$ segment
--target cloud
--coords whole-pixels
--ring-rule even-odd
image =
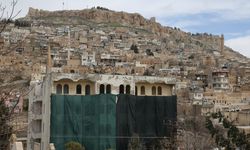
[[[151,16],[160,17],[173,17],[187,15],[193,15],[203,13],[218,13],[218,19],[212,18],[217,21],[225,20],[234,20],[245,19],[250,18],[250,4],[249,0],[219,0],[221,1],[215,0],[178,0],[159,0],[155,1],[149,0],[126,0],[128,1],[120,0],[106,0],[99,3],[97,3],[103,5],[106,7],[117,10],[122,10],[130,12],[137,12],[142,14],[147,17],[153,17]],[[91,4],[97,4],[96,1],[92,1]]]
[[[82,9],[87,7],[90,8],[94,6],[101,6],[106,7],[110,9],[120,11],[135,12],[139,13],[148,18],[154,16],[158,18],[169,17],[173,17],[187,15],[193,15],[203,13],[218,13],[218,19],[214,18],[210,18],[216,21],[221,21],[221,19],[233,20],[246,19],[250,19],[250,1],[248,0],[203,0],[158,0],[154,1],[150,0],[125,0],[127,1],[121,0],[52,0],[54,1],[48,0],[19,0],[18,7],[22,9],[22,15],[26,15],[24,14],[27,13],[28,7],[37,7],[35,8],[54,10],[62,9],[63,7],[62,3],[65,3],[64,9]],[[9,0],[3,0],[3,4],[7,5]]]
[[[230,39],[225,41],[225,45],[226,45],[237,51],[246,56],[250,58],[250,45],[249,47],[250,39],[250,35],[242,37],[241,37]]]
[[[238,32],[230,32],[226,33],[228,35],[226,36],[233,37],[237,37],[242,36],[242,33]]]
[[[172,26],[175,26],[183,29],[191,26],[193,27],[194,26],[198,26],[204,24],[200,21],[196,20],[180,20],[172,24]]]

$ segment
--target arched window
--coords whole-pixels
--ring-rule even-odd
[[[135,86],[135,93],[136,97],[138,94],[137,90],[137,86]]]
[[[56,94],[62,94],[62,85],[61,84],[57,84],[56,89]]]
[[[152,95],[156,95],[156,87],[154,85],[152,88]]]
[[[101,83],[99,90],[100,94],[104,94],[105,90],[105,86],[102,84]]]
[[[111,85],[109,83],[106,87],[106,92],[107,94],[111,94]]]
[[[124,86],[122,85],[120,85],[119,89],[119,93],[122,94],[124,94]]]
[[[158,86],[158,95],[162,95],[162,90],[161,86]]]
[[[141,95],[145,95],[145,86],[141,86]]]
[[[82,94],[82,87],[79,83],[76,87],[76,94]]]
[[[130,94],[130,85],[126,85],[126,94]]]
[[[67,84],[65,84],[63,88],[64,95],[65,94],[69,94],[69,85]]]
[[[90,85],[86,85],[85,88],[85,95],[90,95],[91,94]]]

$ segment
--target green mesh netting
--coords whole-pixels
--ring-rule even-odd
[[[141,96],[123,95],[125,94],[118,95],[118,101],[116,105],[116,96],[111,94],[103,94],[99,95],[84,96],[56,95],[52,95],[51,102],[51,138],[50,136],[51,143],[55,144],[57,150],[64,150],[64,144],[70,141],[75,141],[80,143],[85,146],[86,150],[105,150],[109,149],[116,150],[127,150],[128,142],[133,134],[134,133],[138,134],[140,138],[144,140],[146,147],[150,147],[155,138],[170,137],[171,132],[167,125],[169,121],[176,122],[177,114],[177,109],[176,96]]]
[[[177,96],[144,96],[122,95],[118,95],[118,101],[116,107],[116,131],[117,141],[116,150],[128,150],[129,141],[130,141],[133,134],[137,134],[142,142],[146,146],[142,149],[153,149],[152,147],[156,144],[157,140],[167,137],[173,138],[173,135],[176,130],[170,126],[170,123],[176,122],[177,116]]]
[[[115,101],[116,97],[115,95],[107,94],[103,95],[80,96],[60,95],[52,95],[51,102],[51,132],[50,141],[55,144],[56,150],[64,150],[64,144],[70,141],[75,141],[80,143],[85,146],[86,150],[97,150],[116,149],[116,143],[115,139],[116,133],[116,105]]]

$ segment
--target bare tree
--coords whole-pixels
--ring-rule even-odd
[[[0,149],[7,149],[9,143],[9,139],[12,133],[18,132],[20,130],[24,130],[19,127],[14,127],[11,123],[14,119],[15,121],[16,116],[14,112],[20,101],[23,97],[27,96],[32,89],[29,89],[27,85],[27,83],[22,83],[18,85],[17,84],[9,85],[3,86],[5,87],[0,87],[0,130]],[[13,97],[12,94],[13,92],[14,94],[17,90],[20,94],[14,102],[12,106],[13,107],[7,107],[5,102]]]
[[[14,110],[17,106],[20,100],[21,96],[23,96],[27,94],[27,90],[22,89],[27,86],[20,86],[22,87],[17,90],[22,94],[20,96],[15,103],[12,108],[8,108],[6,105],[6,100],[11,97],[10,96],[9,94],[14,90],[18,88],[16,85],[9,83],[11,84],[7,84],[6,87],[0,86],[0,149],[6,149],[8,148],[9,138],[13,131],[13,127],[10,125],[9,124],[9,119],[10,121],[12,117],[13,119]],[[12,0],[8,1],[10,2],[9,4],[5,4],[2,2],[0,2],[0,34],[5,30],[9,22],[10,23],[19,13],[20,15],[21,10],[16,11],[16,9],[15,9],[18,2],[18,0]]]
[[[20,15],[21,10],[17,10],[19,11],[15,12],[15,9],[18,2],[18,0],[12,0],[9,5],[10,5],[11,9],[10,7],[10,10],[8,10],[8,7],[2,3],[0,3],[0,33],[2,33],[6,27],[8,23],[12,21],[19,13]]]

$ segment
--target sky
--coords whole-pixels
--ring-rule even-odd
[[[165,26],[177,27],[187,32],[196,33],[209,33],[217,35],[224,34],[225,40],[225,44],[244,55],[250,58],[250,0],[18,0],[15,11],[22,10],[18,17],[26,16],[29,7],[48,10],[57,10],[68,9],[66,10],[91,8],[95,6],[100,6],[117,11],[123,11],[131,13],[138,13],[147,18],[156,17],[156,21]],[[3,5],[9,6],[11,0],[0,0]]]

